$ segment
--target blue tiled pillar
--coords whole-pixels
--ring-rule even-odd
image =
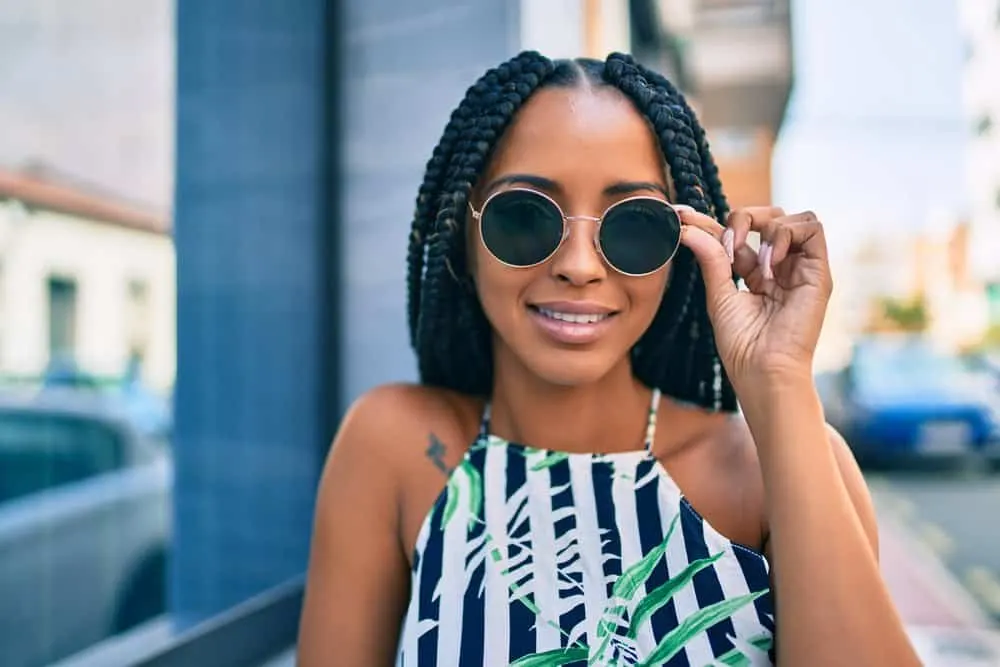
[[[329,228],[328,198],[327,29],[325,0],[177,0],[177,135],[175,216],[178,278],[178,366],[176,392],[174,548],[172,554],[171,609],[182,624],[200,620],[302,572],[306,563],[315,487],[327,433],[330,391],[327,319],[337,305],[328,298],[332,259],[326,252]]]

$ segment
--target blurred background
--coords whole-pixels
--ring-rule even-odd
[[[0,665],[290,665],[319,471],[339,418],[352,399],[375,384],[416,378],[405,326],[404,266],[410,215],[425,161],[466,87],[487,68],[528,47],[559,58],[627,50],[680,85],[701,113],[732,205],[770,204],[817,211],[828,227],[836,286],[815,368],[828,419],[845,434],[866,471],[882,524],[882,566],[913,637],[930,665],[1000,665],[1000,452],[1000,2],[996,0],[464,0],[253,0],[5,0],[0,3]]]

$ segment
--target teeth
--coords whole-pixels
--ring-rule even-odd
[[[538,308],[539,312],[547,317],[554,319],[573,323],[586,324],[592,324],[606,319],[609,315],[601,313],[590,314],[572,313],[564,313],[550,310],[543,308]]]

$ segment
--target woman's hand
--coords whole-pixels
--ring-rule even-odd
[[[682,243],[694,253],[701,268],[706,287],[708,309],[721,359],[737,392],[743,386],[765,378],[787,374],[811,377],[813,356],[832,289],[832,281],[822,223],[810,212],[788,215],[780,208],[760,207],[740,209],[730,214],[726,228],[710,217],[687,207],[678,207],[682,224]],[[758,232],[762,238],[759,253],[745,243],[750,231]],[[739,290],[733,279],[733,269],[745,281],[748,291]]]

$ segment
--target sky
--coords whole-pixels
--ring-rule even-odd
[[[872,231],[890,237],[952,220],[966,212],[963,149],[968,132],[962,109],[961,77],[963,53],[956,0],[792,0],[795,86],[773,161],[774,201],[787,209],[816,211],[825,222],[831,251],[843,253]]]

